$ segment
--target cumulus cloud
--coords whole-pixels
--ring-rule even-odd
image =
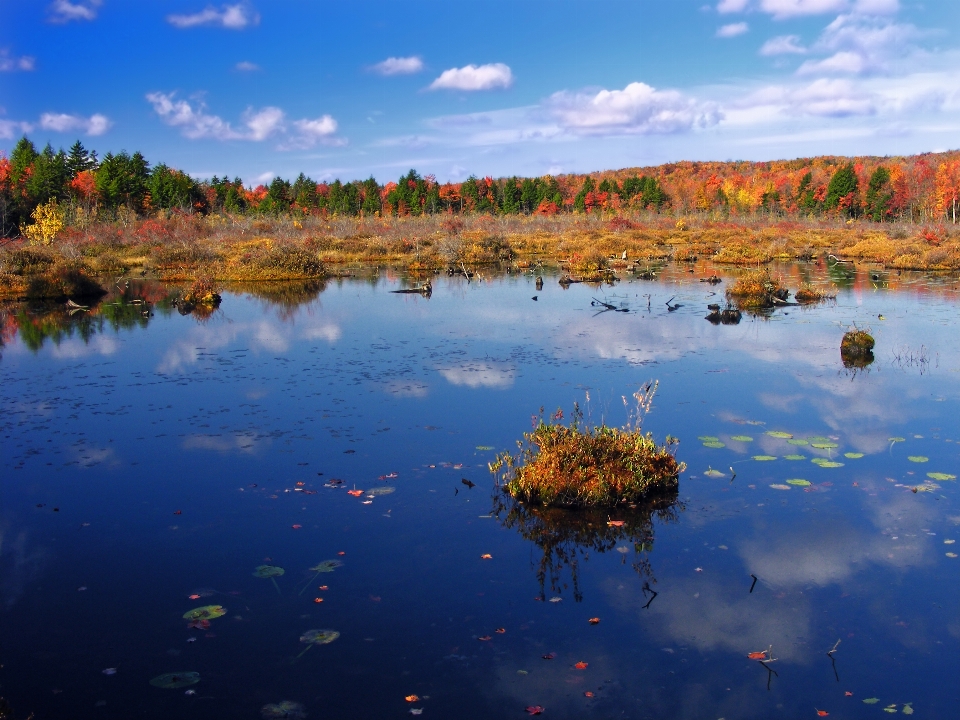
[[[209,5],[202,11],[191,14],[174,14],[167,16],[167,21],[176,28],[185,29],[207,25],[220,27],[233,30],[241,30],[260,23],[260,15],[250,6],[243,3],[232,5],[223,5],[219,10]]]
[[[417,56],[411,56],[409,57],[390,57],[383,61],[372,66],[373,71],[385,76],[413,74],[420,72],[424,67],[422,59]]]
[[[13,139],[16,135],[29,133],[33,128],[31,124],[23,121],[19,121],[0,119],[0,139]]]
[[[774,56],[788,54],[805,54],[808,50],[801,45],[799,36],[795,35],[786,35],[772,38],[765,42],[758,53],[763,56]]]
[[[256,64],[252,62],[246,61],[242,61],[237,63],[234,67],[237,70],[243,72],[252,72],[259,71],[261,68]]]
[[[817,61],[812,60],[804,63],[798,71],[801,74],[823,73],[828,74],[861,74],[886,71],[891,61],[901,59],[913,52],[912,41],[921,37],[925,34],[911,24],[897,23],[885,18],[859,16],[854,13],[839,16],[827,26],[814,46],[815,51],[831,54],[827,58]]]
[[[237,128],[217,115],[207,113],[205,105],[201,102],[192,103],[175,97],[175,93],[152,92],[145,96],[159,117],[168,125],[179,128],[184,136],[191,139],[238,140],[260,142],[272,138],[280,140],[278,148],[282,150],[311,147],[318,142],[326,144],[343,144],[344,140],[335,136],[337,123],[330,115],[324,115],[315,119],[302,119],[288,122],[285,112],[278,107],[268,106],[260,109],[248,108],[241,116],[241,127]]]
[[[722,114],[716,104],[700,102],[679,92],[671,90],[659,91],[644,83],[634,81],[621,90],[601,90],[595,94],[562,92],[555,93],[547,101],[548,110],[564,129],[583,135],[632,134],[660,134],[681,132],[714,125],[722,119]]]
[[[448,89],[468,91],[474,91],[487,90],[510,87],[513,82],[513,76],[510,68],[502,62],[477,66],[472,64],[461,68],[448,69],[432,82],[429,88],[433,90],[440,89]]]
[[[759,10],[770,14],[776,19],[785,19],[797,17],[848,11],[863,15],[880,15],[893,14],[899,11],[899,0],[759,0]],[[741,10],[746,8],[747,2],[737,4],[742,5]]]
[[[35,57],[29,56],[11,57],[7,48],[0,49],[0,72],[33,71],[35,68]]]
[[[747,7],[749,3],[749,0],[721,0],[717,5],[717,12],[722,14],[738,12],[743,12]]]
[[[740,22],[738,23],[726,24],[717,29],[716,36],[722,38],[732,38],[747,33],[749,29],[747,22]]]
[[[63,24],[68,22],[85,20],[90,22],[96,18],[99,6],[102,4],[102,0],[88,0],[77,2],[70,2],[70,0],[54,0],[49,9],[51,22]]]
[[[98,113],[89,117],[60,113],[43,113],[40,118],[40,128],[58,133],[79,132],[91,136],[99,136],[107,132],[113,124],[106,116]]]

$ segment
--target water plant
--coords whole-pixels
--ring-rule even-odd
[[[344,562],[334,559],[319,562],[316,566],[309,568],[309,571],[315,572],[315,575],[309,580],[307,582],[298,594],[301,595],[316,579],[321,573],[333,572],[337,568],[342,566]]]
[[[315,645],[323,645],[331,643],[341,635],[338,631],[329,629],[312,629],[305,632],[300,638],[300,643],[306,643],[307,647],[295,658],[298,659]]]
[[[177,689],[197,684],[200,680],[199,672],[187,671],[185,672],[173,672],[160,675],[150,680],[150,684],[156,687],[166,689]]]
[[[585,425],[582,411],[576,403],[569,426],[561,424],[561,410],[545,421],[542,409],[533,431],[524,434],[525,442],[517,441],[519,452],[514,455],[507,451],[499,454],[488,466],[498,482],[512,497],[525,503],[566,507],[596,507],[635,503],[649,496],[678,489],[678,474],[685,469],[685,464],[676,460],[672,450],[678,441],[668,435],[666,445],[658,446],[650,433],[643,434],[641,427],[643,418],[650,409],[658,384],[650,381],[635,394],[636,408],[623,428]]]
[[[269,578],[277,590],[278,594],[281,593],[280,589],[276,582],[275,577],[284,575],[285,571],[283,568],[276,566],[266,565],[262,565],[257,567],[253,573],[254,576],[260,578]]]

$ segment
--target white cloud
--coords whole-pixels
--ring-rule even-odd
[[[181,15],[169,15],[166,20],[176,28],[185,29],[207,25],[217,26],[233,30],[241,30],[260,23],[260,15],[250,6],[243,3],[232,5],[223,5],[219,11],[212,6],[208,6],[202,11],[193,14]]]
[[[726,24],[717,29],[716,36],[722,38],[732,38],[747,33],[749,29],[747,22],[740,22],[738,23]]]
[[[412,74],[420,72],[424,67],[422,59],[416,55],[409,57],[390,57],[383,61],[371,67],[373,71],[385,76],[408,74]]]
[[[318,142],[336,145],[344,144],[345,140],[335,137],[337,123],[333,117],[325,115],[315,119],[302,119],[288,122],[285,112],[281,108],[269,106],[260,109],[248,108],[241,116],[242,127],[236,128],[229,122],[216,115],[208,114],[202,102],[192,104],[186,100],[176,99],[175,93],[152,92],[145,96],[159,117],[168,125],[179,128],[184,136],[191,139],[240,140],[259,142],[276,137],[280,142],[278,149],[283,150],[309,148]]]
[[[237,70],[243,72],[252,72],[259,71],[261,68],[256,64],[252,62],[246,61],[242,61],[237,63],[234,67]]]
[[[515,372],[513,368],[501,366],[484,362],[475,362],[456,367],[438,369],[440,373],[452,385],[464,386],[475,389],[483,387],[504,389],[513,385],[515,377]]]
[[[761,10],[770,14],[776,19],[782,19],[800,16],[840,12],[848,9],[848,0],[761,0],[760,5]]]
[[[602,90],[594,94],[561,92],[556,93],[547,100],[547,107],[562,128],[575,133],[587,135],[676,133],[714,125],[723,117],[718,107],[711,103],[702,103],[673,90],[659,91],[644,83],[636,82],[628,84],[623,90]]]
[[[764,43],[759,52],[761,56],[773,56],[787,54],[804,54],[808,51],[800,43],[800,38],[796,35],[787,35],[772,38]]]
[[[12,139],[17,135],[29,133],[33,128],[31,124],[26,122],[0,119],[0,139]]]
[[[847,74],[862,74],[868,67],[867,59],[859,53],[848,51],[841,51],[828,58],[816,61],[812,60],[804,62],[797,70],[798,75]]]
[[[749,0],[720,0],[717,5],[717,12],[722,14],[739,12],[743,12],[747,7]]]
[[[462,68],[453,68],[445,71],[430,84],[430,89],[449,89],[469,91],[476,91],[510,87],[513,82],[513,76],[510,68],[502,62],[478,66],[474,65],[468,65]]]
[[[87,118],[82,116],[59,113],[43,113],[40,118],[40,127],[46,130],[60,133],[79,132],[91,136],[99,136],[107,132],[113,124],[106,116],[98,113]]]
[[[96,18],[99,6],[102,4],[102,0],[89,0],[77,2],[71,2],[68,0],[54,0],[49,9],[51,22],[60,23],[64,23],[83,20],[91,21]]]
[[[35,57],[29,56],[11,57],[8,50],[5,48],[0,50],[0,72],[33,71],[35,68]]]

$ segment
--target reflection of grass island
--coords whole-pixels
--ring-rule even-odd
[[[570,425],[561,425],[562,413],[558,411],[554,421],[545,421],[541,416],[534,430],[525,434],[526,446],[518,443],[519,451],[516,455],[503,451],[490,465],[491,472],[498,474],[498,482],[515,499],[530,504],[565,507],[610,507],[638,502],[657,494],[678,489],[678,475],[686,466],[677,461],[670,449],[677,441],[668,436],[666,445],[657,445],[650,434],[641,432],[640,421],[651,405],[657,384],[649,383],[636,394],[637,410],[634,421],[621,429],[607,426],[585,427],[581,410],[576,405]]]

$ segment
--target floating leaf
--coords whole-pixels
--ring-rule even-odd
[[[905,442],[905,438],[903,437],[891,437],[887,439],[890,443]]]
[[[959,556],[955,553],[951,552],[946,552],[945,555],[950,558],[956,558]]]
[[[765,434],[771,437],[782,439],[792,439],[794,435],[781,431],[767,431]]]
[[[494,450],[494,446],[477,445],[475,449],[479,451],[490,451]]]
[[[774,483],[769,486],[773,489],[782,490],[789,490],[791,489],[789,485],[781,484]]]
[[[598,617],[594,617],[596,618],[591,618],[588,620],[589,624],[594,625],[599,623],[600,622],[600,618]]]
[[[307,647],[297,656],[297,660],[306,652],[315,645],[323,645],[331,643],[337,639],[340,635],[339,631],[327,629],[312,629],[305,632],[300,638],[300,643],[306,643]]]
[[[812,485],[810,481],[803,479],[788,479],[785,483],[796,486],[804,487]]]
[[[711,468],[704,472],[705,476],[716,478],[722,477],[726,476],[724,472]]]
[[[574,667],[577,669],[585,669],[588,667],[588,663],[583,661],[578,661],[580,662],[575,663]]]
[[[715,442],[719,441],[719,438],[714,436],[698,436],[698,439],[703,442]]]
[[[788,440],[788,444],[799,446],[805,446],[809,444],[808,440],[799,438],[796,438]]]
[[[824,442],[812,442],[811,446],[817,449],[833,449],[839,447],[837,443],[832,442],[828,441]]]
[[[925,456],[921,456],[908,456],[908,460],[915,463],[924,463],[929,461],[929,458]]]
[[[405,696],[405,701],[411,703],[412,703],[416,702],[420,700],[419,696],[415,694],[410,694],[412,695]]]
[[[911,715],[915,712],[912,707],[912,703],[905,703],[901,711],[904,714]]]
[[[725,447],[725,444],[719,441],[708,441],[703,443],[703,447],[714,448],[721,448]]]
[[[759,661],[767,659],[767,651],[759,651],[753,652],[747,654],[748,659],[755,660]]]
[[[792,454],[784,456],[784,460],[797,461],[805,460],[806,456],[798,454]]]
[[[284,718],[289,719],[298,719],[306,718],[307,714],[303,705],[299,703],[290,701],[283,701],[277,704],[266,704],[261,709],[261,717],[267,720],[280,719]]]
[[[189,611],[183,615],[183,618],[188,620],[211,619],[219,618],[226,614],[226,609],[219,605],[209,605],[207,606],[199,607]]]
[[[353,489],[347,491],[348,494],[357,497],[361,496],[365,493],[363,492],[365,491],[357,489]]]
[[[615,527],[622,527],[625,525],[625,521],[619,520],[609,520],[607,523],[608,526]]]
[[[813,443],[825,443],[832,442],[831,438],[826,437],[822,436],[814,436],[809,438],[808,437],[808,442]]]
[[[341,567],[345,564],[342,561],[335,559],[325,560],[317,564],[316,566],[309,568],[309,570],[318,573],[327,573],[332,572],[337,568]]]
[[[777,456],[763,455],[756,455],[751,458],[756,461],[772,461],[777,460]]]
[[[482,559],[487,560],[492,559],[493,556],[490,554],[483,554],[479,557]]]
[[[856,452],[848,452],[844,454],[844,457],[851,459],[859,459],[864,457],[864,453]]]
[[[741,435],[733,436],[732,435],[731,440],[741,442],[752,442],[753,438],[749,436]]]
[[[844,464],[837,462],[828,460],[824,458],[814,458],[811,462],[823,468],[836,468],[843,467]]]
[[[150,684],[156,687],[166,689],[177,689],[197,684],[200,680],[200,676],[198,672],[180,672],[166,673],[158,676],[150,680]]]
[[[261,578],[272,578],[284,575],[286,570],[278,566],[262,565],[257,567],[252,574],[256,577]]]
[[[928,477],[934,480],[943,481],[956,480],[956,475],[944,473],[936,472],[926,473]]]
[[[872,698],[868,698],[864,699],[863,700],[862,702],[869,705],[877,704],[879,702],[879,698],[873,697]]]
[[[538,706],[529,706],[525,708],[526,712],[531,715],[538,715],[542,714],[545,708],[537,705]]]
[[[371,489],[367,491],[367,496],[371,497],[390,494],[395,492],[396,487],[386,486]]]

